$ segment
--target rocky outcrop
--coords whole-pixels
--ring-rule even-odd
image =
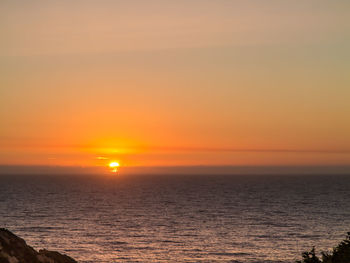
[[[78,262],[66,255],[61,254],[58,252],[45,250],[41,250],[38,252],[31,247],[27,245],[25,241],[21,238],[15,235],[7,229],[0,228],[0,263],[76,263]]]

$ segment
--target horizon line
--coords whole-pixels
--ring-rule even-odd
[[[340,164],[338,165],[235,165],[215,165],[159,166],[128,166],[120,167],[119,172],[115,175],[328,175],[350,175],[350,164]],[[109,168],[105,166],[75,166],[41,165],[0,165],[0,175],[109,175],[113,174]]]

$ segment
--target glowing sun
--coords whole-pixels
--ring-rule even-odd
[[[118,171],[118,167],[121,165],[117,162],[113,161],[114,162],[110,162],[109,165],[109,166],[112,170],[112,172],[117,172]]]
[[[114,162],[110,162],[109,165],[110,168],[116,168],[120,166],[121,165],[117,162],[113,161]]]

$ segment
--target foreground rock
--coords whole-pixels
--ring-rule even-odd
[[[31,247],[27,245],[23,239],[18,237],[11,232],[5,229],[0,228],[0,263],[76,263],[78,262],[68,256],[59,253],[54,251],[42,250],[38,252]]]

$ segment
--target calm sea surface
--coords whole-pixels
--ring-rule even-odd
[[[318,250],[330,249],[343,239],[350,228],[350,176],[179,176],[144,176],[15,176],[0,176],[0,227],[5,227],[22,237],[36,249],[45,248],[66,253],[82,262],[292,262],[300,258],[301,252],[315,245]]]

